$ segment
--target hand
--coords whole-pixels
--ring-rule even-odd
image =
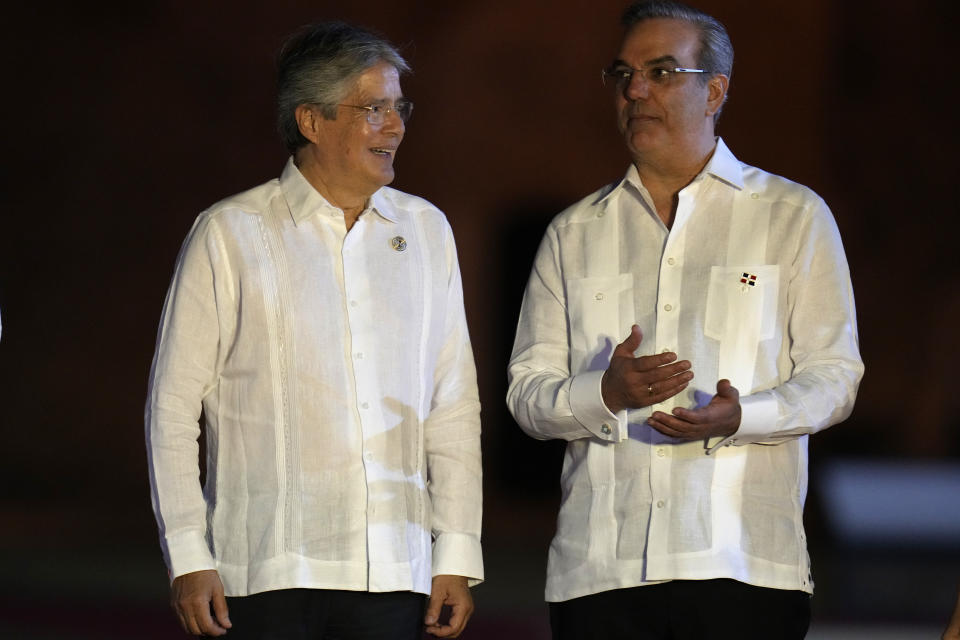
[[[171,586],[171,605],[175,611],[184,630],[191,635],[223,636],[232,626],[228,616],[228,610],[221,581],[216,570],[204,570],[185,574],[175,578]]]
[[[669,352],[648,356],[634,357],[633,353],[642,343],[642,333],[637,325],[633,325],[630,335],[614,349],[610,364],[601,381],[601,392],[604,403],[611,412],[615,413],[623,409],[631,409],[649,406],[663,401],[681,392],[693,378],[690,361],[673,362],[678,358],[675,353]]]
[[[726,437],[735,433],[740,426],[741,412],[738,390],[730,384],[729,380],[724,379],[717,382],[717,393],[706,406],[692,410],[678,407],[674,408],[671,415],[658,411],[654,412],[648,420],[649,425],[663,434],[684,440],[699,440],[717,436]]]
[[[439,575],[433,577],[431,593],[424,620],[427,633],[442,638],[457,638],[463,630],[474,609],[473,601],[468,585],[466,576]],[[449,620],[445,623],[441,618],[441,612],[444,606],[448,606],[450,610]]]
[[[960,640],[960,590],[958,590],[957,603],[949,623],[942,636],[942,640]]]

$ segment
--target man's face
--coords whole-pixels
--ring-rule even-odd
[[[365,199],[381,187],[392,182],[394,178],[393,160],[405,132],[404,123],[394,110],[388,113],[384,122],[378,126],[367,123],[367,110],[339,105],[336,120],[319,119],[318,124],[318,142],[314,151],[323,182],[339,195],[347,195]],[[392,107],[402,98],[398,70],[385,61],[370,68],[360,75],[353,88],[343,100],[342,104],[362,106],[377,105]]]
[[[645,157],[649,159],[679,157],[687,150],[695,149],[706,139],[712,140],[713,135],[710,85],[701,81],[699,74],[687,73],[673,74],[666,84],[651,83],[640,73],[634,73],[630,81],[616,91],[615,101],[619,129],[624,136],[628,149],[634,159]],[[648,19],[634,25],[625,35],[618,58],[614,64],[636,69],[655,67],[672,68],[676,67],[695,68],[700,47],[698,28],[686,22],[673,19]]]

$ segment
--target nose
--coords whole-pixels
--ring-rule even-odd
[[[624,89],[624,95],[629,100],[633,100],[646,98],[649,94],[650,84],[643,73],[637,71],[631,74],[630,79]]]
[[[402,136],[405,131],[405,124],[396,110],[390,109],[387,113],[382,127],[382,131]]]

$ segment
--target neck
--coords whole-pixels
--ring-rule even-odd
[[[711,136],[709,144],[705,143],[683,153],[676,153],[676,148],[662,157],[646,155],[634,157],[634,162],[641,180],[653,199],[658,215],[667,227],[671,228],[675,216],[679,192],[691,183],[707,164],[715,150],[716,142]]]
[[[327,181],[324,173],[313,155],[302,149],[294,157],[294,163],[308,182],[327,202],[343,211],[347,230],[349,231],[365,208],[371,194],[358,194],[348,189],[340,187]]]

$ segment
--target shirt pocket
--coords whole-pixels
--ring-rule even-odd
[[[567,308],[570,330],[571,373],[607,369],[614,348],[626,335],[625,327],[629,328],[634,311],[633,296],[633,275],[628,273],[611,276],[602,276],[566,280]]]
[[[723,341],[736,334],[750,344],[774,337],[779,289],[779,265],[742,265],[737,266],[713,266],[711,270],[706,303],[704,332],[707,337]]]

